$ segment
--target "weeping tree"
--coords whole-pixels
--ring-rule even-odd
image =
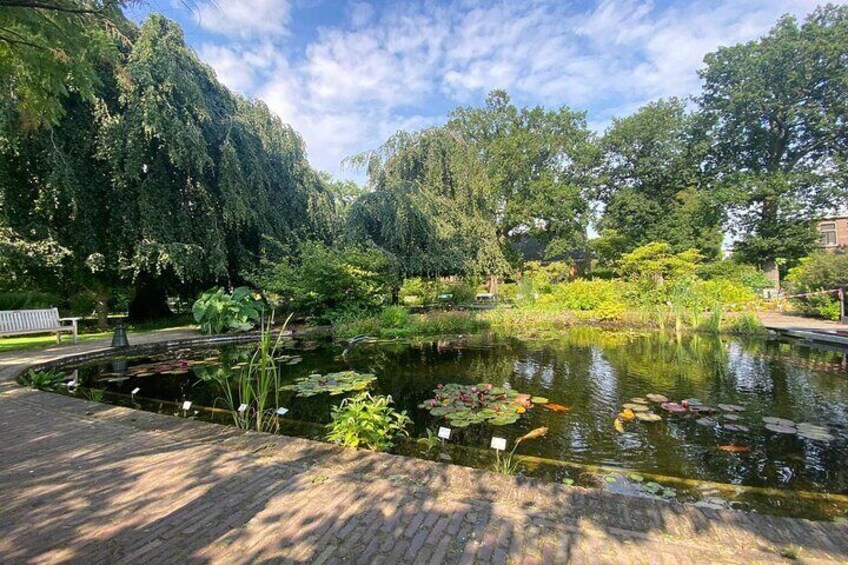
[[[365,166],[369,177],[370,191],[361,196],[351,205],[347,215],[346,230],[349,237],[356,241],[365,241],[379,248],[389,257],[396,279],[393,297],[396,301],[400,281],[407,277],[495,275],[504,273],[508,267],[497,237],[489,181],[476,149],[455,133],[445,128],[435,128],[416,133],[398,132],[377,150],[349,158],[350,164]]]
[[[723,48],[705,57],[706,66],[700,73],[704,83],[699,103],[704,116],[711,145],[706,165],[714,180],[716,190],[730,213],[730,228],[738,237],[737,252],[743,259],[762,265],[776,280],[778,259],[796,259],[806,254],[816,238],[810,221],[818,215],[843,205],[847,196],[848,156],[848,7],[829,5],[815,9],[801,25],[791,16],[784,16],[770,32],[758,40]]]
[[[65,257],[52,259],[60,264],[51,283],[62,290],[92,289],[97,293],[100,316],[105,322],[106,306],[111,290],[134,283],[135,297],[130,312],[139,318],[166,312],[165,292],[215,281],[237,282],[238,274],[258,256],[264,237],[280,239],[327,235],[326,220],[332,213],[331,200],[325,193],[321,179],[307,164],[303,140],[262,104],[237,97],[216,81],[213,71],[201,63],[185,43],[179,26],[159,16],[153,16],[132,36],[132,44],[115,63],[99,62],[98,88],[93,98],[72,92],[63,100],[62,117],[55,125],[34,130],[6,130],[0,139],[0,238],[68,251]]]

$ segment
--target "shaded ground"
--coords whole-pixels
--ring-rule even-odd
[[[100,563],[342,563],[543,563],[588,562],[675,563],[679,562],[774,563],[792,546],[799,546],[802,561],[844,562],[848,557],[848,526],[713,510],[508,477],[471,469],[336,447],[317,442],[256,433],[23,389],[8,382],[0,384],[0,554],[4,563],[61,562]],[[5,376],[11,373],[15,362],[5,357]]]

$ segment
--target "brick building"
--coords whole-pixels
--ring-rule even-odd
[[[822,218],[817,222],[817,229],[820,235],[820,247],[824,249],[848,249],[848,215],[841,215]]]

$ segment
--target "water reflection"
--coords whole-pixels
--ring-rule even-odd
[[[521,445],[517,453],[580,463],[613,466],[649,473],[737,484],[845,493],[848,485],[843,463],[848,435],[848,404],[845,353],[774,340],[747,341],[704,335],[673,336],[652,332],[610,331],[581,327],[563,333],[558,339],[542,341],[499,340],[487,335],[409,343],[361,344],[342,357],[340,348],[330,344],[302,353],[303,363],[282,366],[282,379],[289,380],[315,372],[324,373],[350,369],[377,374],[374,392],[389,395],[415,420],[414,437],[443,423],[418,406],[438,383],[509,383],[515,390],[545,397],[571,409],[560,414],[536,405],[515,425],[497,428],[474,426],[456,431],[450,442],[485,450],[493,433],[511,440],[534,428],[546,425],[549,429],[546,439]],[[217,361],[191,367],[188,374],[157,374],[114,382],[102,381],[102,373],[117,372],[108,364],[83,367],[79,378],[124,395],[139,385],[146,397],[169,401],[193,400],[195,406],[220,406],[221,392],[216,387],[250,352],[242,346],[188,354]],[[673,400],[696,398],[712,406],[720,403],[744,405],[738,423],[751,428],[748,433],[697,424],[698,414],[669,415],[654,407],[664,418],[658,423],[628,423],[624,434],[615,431],[612,424],[623,403],[650,393],[662,394]],[[330,409],[341,397],[296,398],[290,391],[280,394],[292,420],[323,424],[329,421]],[[830,444],[766,431],[761,420],[768,415],[825,426],[836,437]],[[751,447],[748,453],[728,453],[717,448],[725,444]],[[129,359],[130,368],[151,359]],[[727,424],[720,413],[714,418]]]

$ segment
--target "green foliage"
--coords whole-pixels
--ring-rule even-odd
[[[674,254],[670,244],[661,242],[652,242],[635,249],[621,257],[619,270],[622,274],[638,280],[661,284],[666,278],[670,278],[693,275],[702,256],[694,248]]]
[[[469,304],[475,300],[477,289],[469,280],[462,279],[450,281],[446,281],[439,279],[424,279],[416,277],[404,280],[399,292],[399,298],[406,305],[446,305]],[[439,298],[446,295],[451,295],[447,298]]]
[[[407,337],[423,335],[461,334],[479,331],[488,327],[488,322],[483,318],[472,312],[464,312],[451,311],[447,312],[433,312],[409,315],[403,326],[388,326],[383,324],[381,316],[356,317],[344,319],[334,325],[334,333],[339,337],[353,337],[359,335],[365,335],[390,338],[399,337]]]
[[[848,254],[819,251],[802,259],[798,265],[790,270],[786,278],[786,290],[791,294],[797,294],[848,287]],[[795,298],[793,301],[803,312],[831,320],[838,320],[840,315],[840,308],[836,293]]]
[[[48,391],[54,390],[62,384],[65,376],[63,373],[53,370],[40,370],[36,371],[31,369],[24,375],[20,379],[22,384],[28,387],[39,390]]]
[[[722,279],[736,283],[755,291],[772,286],[772,282],[766,277],[762,270],[753,265],[738,262],[731,259],[725,259],[725,260],[703,263],[698,266],[698,276],[706,280],[718,279]]]
[[[848,161],[848,145],[844,144],[845,130],[844,117],[848,112],[848,67],[844,63],[848,50],[848,7],[829,4],[813,10],[800,26],[793,16],[784,16],[770,32],[758,40],[719,49],[705,57],[706,67],[699,73],[705,84],[699,100],[705,134],[709,144],[706,172],[715,180],[716,193],[732,219],[731,230],[741,237],[735,248],[738,255],[749,263],[769,264],[777,258],[795,259],[804,255],[816,238],[808,219],[844,200],[847,186],[843,181]]]
[[[387,328],[401,328],[405,326],[409,323],[409,312],[403,306],[387,306],[380,314],[380,326]]]
[[[705,256],[714,257],[718,255],[722,237],[721,230],[722,216],[720,208],[708,198],[702,186],[701,167],[703,160],[704,146],[696,131],[696,117],[686,112],[684,100],[671,98],[650,103],[628,117],[615,119],[600,141],[603,158],[598,174],[598,197],[605,206],[600,222],[601,236],[594,244],[602,263],[609,266],[624,253],[653,241],[667,242],[675,253],[695,248]]]
[[[273,259],[264,260],[258,272],[249,276],[278,307],[292,310],[302,315],[312,316],[321,321],[337,319],[346,315],[360,315],[374,312],[385,299],[389,280],[389,266],[384,255],[374,248],[351,245],[329,246],[321,242],[307,241],[300,244],[293,250],[278,248]]]
[[[254,327],[260,316],[260,308],[258,303],[253,297],[250,289],[246,287],[238,287],[230,294],[220,287],[205,291],[192,306],[193,319],[200,324],[201,331],[206,334],[217,334],[230,331],[248,331]]]
[[[58,296],[51,293],[40,292],[36,291],[10,291],[8,292],[0,292],[0,310],[32,309],[56,307],[59,301]]]
[[[483,108],[468,107],[458,108],[452,114],[447,128],[475,150],[483,164],[492,194],[488,205],[490,220],[495,222],[498,234],[509,237],[519,228],[542,241],[546,258],[585,247],[585,231],[589,214],[589,195],[586,188],[592,185],[591,172],[597,156],[596,148],[586,123],[585,112],[574,111],[564,106],[557,109],[548,109],[541,107],[517,108],[504,90],[490,91]]]
[[[331,416],[333,421],[326,426],[330,430],[327,436],[329,441],[349,447],[364,447],[376,451],[386,451],[392,447],[394,439],[399,435],[409,436],[405,426],[412,423],[405,411],[399,412],[392,409],[393,402],[390,396],[372,395],[365,391],[355,396],[344,399],[339,406],[333,406]]]
[[[578,279],[571,282],[561,283],[553,287],[550,293],[542,296],[536,301],[535,308],[551,311],[558,310],[591,311],[594,317],[601,319],[613,319],[619,317],[628,307],[626,297],[633,291],[632,286],[622,281],[590,280]]]
[[[768,333],[767,328],[760,322],[758,317],[753,312],[743,312],[729,319],[725,325],[724,331],[732,333],[754,336],[762,336]]]

